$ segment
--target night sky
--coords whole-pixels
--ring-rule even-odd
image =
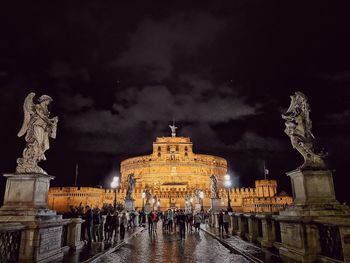
[[[52,186],[74,186],[75,164],[79,163],[79,186],[109,185],[113,169],[119,170],[120,161],[126,158],[151,153],[152,143],[157,136],[170,136],[169,125],[175,117],[179,136],[190,136],[196,153],[214,154],[226,158],[236,186],[254,186],[254,180],[263,178],[263,161],[271,172],[268,177],[278,179],[279,191],[285,190],[291,195],[290,180],[284,173],[302,165],[302,156],[292,148],[288,136],[284,134],[284,122],[280,115],[290,104],[290,95],[300,90],[309,97],[314,134],[320,147],[329,152],[329,165],[333,169],[337,198],[342,202],[350,202],[348,188],[350,145],[350,24],[349,7],[339,1],[304,1],[300,4],[288,1],[257,1],[235,0],[227,2],[214,1],[210,4],[181,3],[176,0],[169,4],[145,1],[128,5],[110,1],[37,1],[24,4],[13,1],[2,4],[0,14],[0,86],[1,150],[0,173],[14,172],[16,163],[25,145],[24,139],[16,136],[23,119],[22,104],[27,94],[33,90],[38,95],[47,94],[53,97],[52,116],[59,116],[57,139],[51,141],[51,149],[45,153],[48,160],[39,164],[50,174],[56,176]],[[5,180],[0,178],[0,201],[3,195]]]

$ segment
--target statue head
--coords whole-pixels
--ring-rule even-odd
[[[40,103],[48,101],[47,102],[49,103],[53,101],[53,100],[50,96],[46,95],[41,95],[43,96],[40,96],[38,100],[39,102]]]

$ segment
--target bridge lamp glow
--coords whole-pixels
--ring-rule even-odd
[[[114,176],[112,181],[111,184],[111,188],[116,189],[118,187],[119,183],[119,177],[115,176]]]
[[[145,198],[145,192],[142,192],[142,198]]]
[[[202,191],[200,191],[199,196],[202,200],[204,197],[204,192]]]

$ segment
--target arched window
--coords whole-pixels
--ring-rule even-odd
[[[161,153],[159,151],[158,153],[158,157],[161,157]]]
[[[159,145],[158,147],[158,151],[161,151],[161,147]]]

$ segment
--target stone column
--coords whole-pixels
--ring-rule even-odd
[[[272,219],[271,215],[267,214],[263,215],[257,215],[257,217],[261,219],[262,223],[262,235],[263,233],[262,239],[260,243],[262,247],[273,247],[273,244],[275,240],[275,232],[274,221],[272,221]]]
[[[77,250],[83,247],[84,246],[84,242],[81,239],[81,226],[84,221],[80,218],[73,218],[70,221],[69,225],[68,223],[68,241],[67,239],[68,246],[74,250]]]
[[[238,214],[238,229],[237,234],[242,237],[244,237],[246,233],[246,226],[245,226],[247,222],[246,223],[246,219],[245,219],[243,214]]]
[[[248,228],[249,230],[248,239],[251,243],[252,242],[256,241],[258,234],[258,223],[254,215],[248,215],[246,216],[248,219]]]
[[[235,213],[232,213],[231,218],[230,216],[231,220],[231,231],[232,235],[238,234],[237,233],[239,229],[238,228],[238,218]]]

